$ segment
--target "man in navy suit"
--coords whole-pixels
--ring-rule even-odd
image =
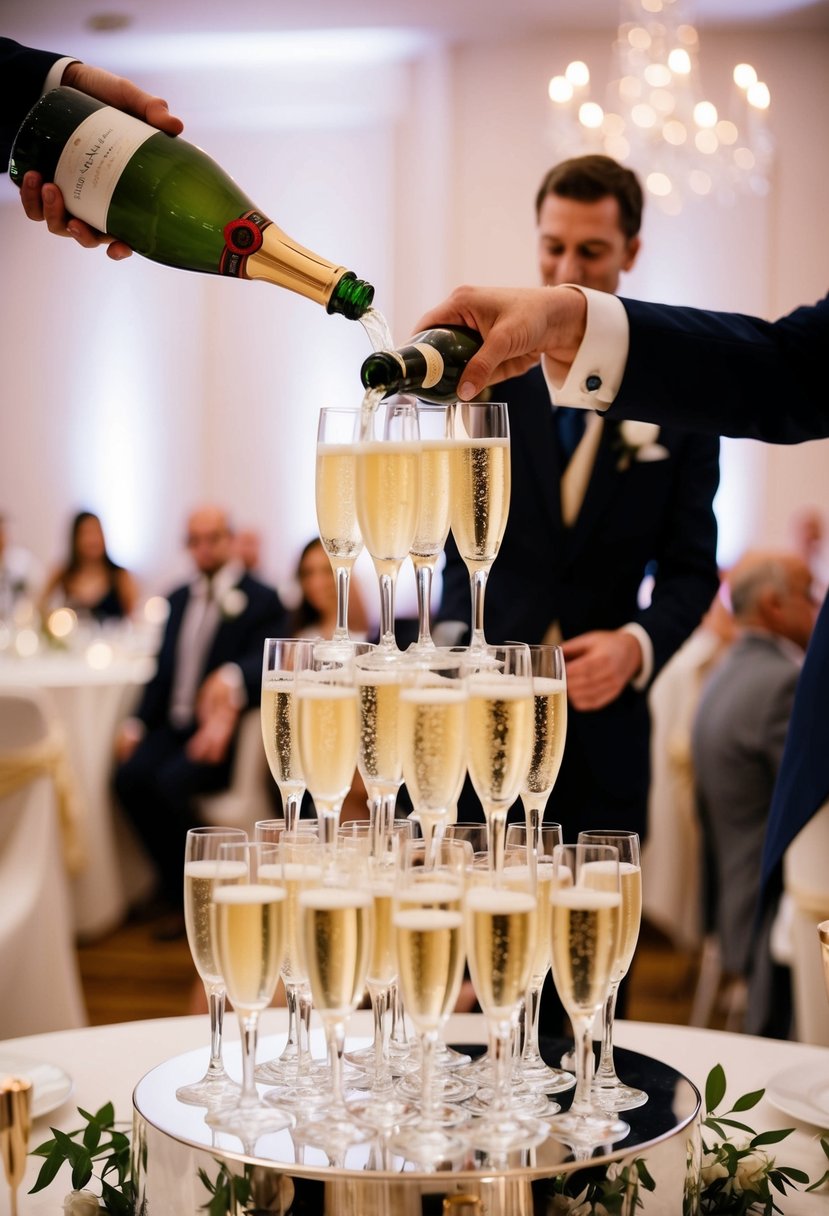
[[[646,831],[650,726],[646,693],[650,682],[699,622],[717,591],[716,526],[711,503],[718,484],[718,441],[713,437],[601,419],[582,411],[554,409],[541,367],[500,384],[492,397],[509,402],[512,484],[509,518],[500,551],[489,577],[484,607],[487,640],[564,641],[570,709],[563,764],[548,807],[548,817],[561,821],[568,840],[586,826]],[[545,176],[536,199],[540,273],[546,286],[572,281],[605,293],[615,293],[622,273],[632,268],[640,248],[642,190],[635,175],[609,157],[593,155],[562,162]],[[469,576],[451,540],[447,550],[441,618],[470,621]],[[646,572],[654,574],[650,603],[640,604],[637,597]],[[459,807],[461,819],[476,813],[468,792]],[[581,422],[583,434],[575,439],[566,430]]]
[[[61,85],[70,86],[110,105],[123,110],[172,135],[180,133],[183,127],[182,121],[169,113],[166,102],[145,92],[125,78],[56,53],[25,47],[8,38],[0,38],[0,78],[3,84],[3,99],[0,105],[0,171],[6,171],[14,138],[24,118],[42,94]],[[132,253],[128,245],[102,234],[68,213],[60,190],[52,183],[44,183],[40,175],[32,171],[26,174],[21,190],[21,200],[27,215],[31,220],[44,221],[52,234],[72,237],[86,249],[105,243],[109,257],[119,261]]]
[[[465,370],[459,394],[468,400],[490,383],[521,372],[543,359],[560,401],[607,412],[608,417],[629,417],[655,422],[667,421],[700,431],[789,443],[829,437],[829,401],[824,384],[829,335],[829,296],[772,322],[751,316],[622,300],[569,284],[555,289],[499,289],[463,287],[421,319],[416,330],[442,324],[469,324],[484,334],[484,344]],[[821,608],[798,682],[790,724],[770,812],[763,857],[762,878],[766,899],[780,889],[782,859],[787,846],[829,798],[829,597]]]
[[[114,778],[118,796],[159,869],[163,897],[176,909],[181,903],[183,857],[186,831],[198,823],[192,803],[196,795],[218,791],[228,786],[237,724],[243,707],[259,705],[264,639],[285,634],[286,616],[276,591],[250,576],[233,556],[233,534],[225,511],[208,505],[192,512],[187,524],[187,544],[196,569],[196,578],[169,596],[170,610],[153,678],[146,685],[136,714],[123,724],[115,745],[119,764]]]

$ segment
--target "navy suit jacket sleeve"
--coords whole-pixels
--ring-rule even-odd
[[[829,436],[829,401],[824,388],[826,353],[829,348],[829,296],[812,306],[805,306],[773,323],[755,317],[623,300],[630,327],[630,347],[624,378],[607,416],[627,417],[737,437],[748,437],[779,443],[793,443]]]
[[[7,171],[13,140],[25,116],[40,97],[45,80],[52,65],[64,55],[27,48],[10,39],[0,37],[0,80],[2,84],[2,101],[0,105],[0,171]]]

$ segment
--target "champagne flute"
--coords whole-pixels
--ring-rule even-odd
[[[220,859],[220,849],[224,844],[244,843],[248,837],[243,829],[216,827],[198,827],[188,830],[186,838],[184,874],[184,905],[187,940],[196,969],[203,983],[207,997],[210,1023],[210,1058],[207,1070],[201,1080],[179,1088],[175,1093],[178,1100],[189,1105],[212,1106],[235,1097],[239,1091],[239,1085],[230,1078],[225,1070],[222,1057],[222,1035],[226,993],[224,980],[217,958],[213,924],[210,913],[214,885],[220,876],[227,880],[240,881],[246,870],[238,863],[228,865]]]
[[[537,921],[536,948],[531,967],[526,999],[524,1042],[520,1062],[520,1079],[531,1088],[546,1093],[559,1093],[574,1087],[575,1079],[572,1073],[546,1064],[538,1049],[540,1002],[543,985],[551,964],[552,943],[551,930],[552,909],[550,903],[553,868],[553,854],[555,847],[563,843],[561,826],[558,822],[541,825],[537,832],[521,824],[508,824],[506,836],[506,849],[508,856],[513,848],[526,849],[526,855],[535,886],[537,902]]]
[[[516,800],[529,767],[533,740],[533,686],[529,650],[524,643],[509,643],[502,646],[482,646],[468,652],[467,661],[469,697],[469,775],[483,809],[489,832],[490,867],[497,875],[503,867],[504,839],[508,810]]]
[[[31,1126],[31,1114],[33,1087],[30,1079],[10,1076],[0,1081],[0,1152],[10,1192],[10,1216],[18,1216],[18,1189],[25,1175]]]
[[[551,897],[552,909],[552,970],[556,989],[573,1026],[576,1052],[576,1087],[570,1109],[549,1119],[551,1131],[567,1143],[581,1148],[618,1141],[629,1133],[629,1126],[614,1115],[601,1109],[593,1099],[591,1086],[593,1069],[592,1022],[606,999],[618,951],[621,911],[618,850],[610,846],[580,843],[576,845],[559,845],[554,849]],[[587,881],[589,866],[601,864],[602,886],[598,887]]]
[[[318,644],[310,666],[296,673],[297,726],[300,758],[307,786],[313,798],[322,842],[327,854],[333,853],[341,808],[353,781],[359,745],[359,711],[353,659],[359,650],[371,648],[366,644],[350,643],[338,645],[339,659],[331,657],[329,645]]]
[[[359,434],[360,410],[325,407],[320,410],[317,437],[315,491],[317,519],[321,541],[331,563],[337,586],[337,624],[331,640],[335,643],[348,641],[348,601],[351,570],[363,547],[356,511],[356,463],[355,447]]]
[[[396,579],[400,566],[409,553],[418,522],[420,448],[418,442],[418,420],[415,406],[403,397],[382,402],[366,420],[356,452],[356,500],[359,525],[378,577],[380,596],[380,650],[386,654],[398,650],[394,633]]]
[[[602,1044],[600,1060],[593,1081],[593,1098],[599,1105],[608,1110],[628,1110],[643,1105],[648,1099],[647,1092],[622,1082],[616,1074],[613,1053],[613,1028],[619,985],[629,969],[637,944],[641,920],[642,890],[639,835],[633,831],[601,830],[584,830],[579,833],[579,843],[614,846],[618,851],[621,900],[621,921],[618,953],[612,970],[610,987],[602,1011]],[[588,884],[601,887],[605,875],[598,862],[582,871]]]
[[[372,943],[372,895],[366,888],[364,858],[359,849],[340,849],[332,858],[324,873],[324,884],[307,889],[299,896],[299,954],[309,979],[314,1006],[324,1026],[329,1063],[330,1091],[326,1105],[309,1113],[299,1124],[303,1139],[324,1149],[332,1160],[337,1161],[350,1145],[366,1139],[366,1133],[353,1118],[345,1101],[342,1078],[342,1060],[345,1036],[345,1022],[357,1006],[364,990]]]
[[[305,786],[296,735],[296,714],[294,701],[295,673],[312,664],[314,643],[309,640],[271,638],[265,641],[264,646],[261,702],[261,722],[264,748],[271,773],[279,789],[283,805],[286,830],[290,832],[296,830]]]
[[[519,1147],[530,1148],[547,1138],[547,1128],[541,1121],[519,1111],[511,1101],[512,1046],[520,1008],[529,983],[538,929],[537,899],[529,866],[523,864],[520,868],[523,881],[512,883],[488,870],[475,872],[465,895],[465,922],[467,955],[473,985],[487,1023],[488,1037],[488,1056],[493,1082],[488,1104],[469,1132],[469,1140],[478,1148],[490,1154],[502,1154]],[[503,876],[519,872],[519,867],[507,866]]]
[[[506,525],[509,508],[511,477],[507,405],[503,403],[459,402],[452,406],[451,526],[458,550],[469,571],[472,602],[472,632],[470,646],[477,649],[486,645],[484,630],[484,598],[488,573],[498,553]]]
[[[421,1094],[419,1115],[388,1140],[391,1151],[428,1168],[464,1153],[464,1140],[444,1127],[461,1121],[459,1108],[447,1107],[437,1100],[435,1080],[435,1053],[441,1029],[455,1005],[462,979],[464,961],[462,901],[467,867],[471,862],[471,847],[466,842],[443,840],[432,845],[424,841],[404,841],[394,899],[393,922],[400,983],[404,1006],[418,1034],[421,1050]]]
[[[376,653],[368,653],[355,658],[355,675],[358,692],[360,716],[360,742],[357,765],[367,791],[373,840],[371,855],[381,855],[385,852],[394,819],[394,812],[398,791],[402,783],[402,764],[399,740],[399,701],[402,657],[396,663]]]
[[[426,855],[428,863],[435,830],[444,827],[461,791],[466,769],[467,737],[467,680],[461,656],[437,648],[433,654],[426,654],[415,664],[404,668],[400,696],[399,725],[403,775],[427,848]]]
[[[521,799],[524,806],[528,843],[531,849],[531,865],[535,865],[539,850],[539,832],[548,800],[560,770],[565,744],[567,724],[567,703],[565,667],[562,647],[546,645],[529,645],[533,686],[533,734],[531,758],[521,790]]]
[[[280,1096],[286,1101],[306,1101],[315,1097],[317,1093],[310,1085],[310,1030],[311,1000],[307,977],[300,964],[297,940],[298,897],[301,891],[310,885],[318,885],[323,871],[317,824],[309,821],[301,821],[296,832],[286,832],[284,820],[277,819],[256,822],[255,839],[262,842],[279,844],[286,900],[285,905],[285,946],[281,974],[285,990],[288,1015],[287,1041],[280,1056],[259,1066],[255,1079],[266,1084],[289,1086],[288,1090],[280,1090]]]
[[[285,930],[284,915],[286,897],[278,845],[259,842],[221,845],[219,852],[220,870],[213,887],[211,913],[217,958],[228,994],[238,1018],[241,1039],[243,1078],[241,1092],[235,1105],[211,1110],[205,1118],[210,1127],[239,1136],[247,1151],[252,1149],[260,1135],[293,1126],[293,1118],[287,1111],[272,1104],[266,1107],[261,1101],[255,1081],[255,1066],[259,1013],[271,1003],[277,984],[284,951]]]
[[[450,524],[450,491],[451,457],[450,414],[447,406],[418,403],[417,412],[421,452],[419,464],[419,505],[417,525],[410,549],[416,579],[419,629],[417,641],[409,649],[416,653],[435,649],[431,634],[431,599],[433,575],[447,538]]]

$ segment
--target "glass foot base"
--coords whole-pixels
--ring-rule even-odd
[[[575,1086],[575,1075],[562,1069],[550,1067],[539,1057],[538,1062],[521,1063],[518,1072],[521,1082],[532,1089],[546,1093],[559,1093],[568,1091]]]
[[[603,1110],[608,1111],[623,1111],[637,1108],[645,1104],[648,1100],[648,1094],[640,1089],[626,1085],[617,1079],[615,1084],[599,1084],[594,1081],[591,1091],[591,1100]]]
[[[467,1147],[463,1138],[459,1135],[431,1124],[425,1127],[409,1124],[387,1142],[392,1153],[422,1167],[431,1169],[457,1160],[465,1155]]]
[[[176,1097],[179,1102],[189,1105],[212,1108],[237,1102],[241,1091],[241,1086],[223,1071],[213,1076],[209,1074],[199,1081],[176,1089]]]
[[[498,1115],[485,1115],[473,1122],[465,1132],[469,1144],[476,1149],[491,1155],[498,1155],[517,1149],[527,1149],[542,1143],[549,1136],[549,1125],[538,1119],[512,1111],[508,1111]]]
[[[596,1109],[591,1113],[580,1114],[570,1111],[554,1116],[547,1124],[549,1132],[572,1147],[584,1148],[616,1143],[626,1137],[630,1131],[629,1125],[623,1121]]]

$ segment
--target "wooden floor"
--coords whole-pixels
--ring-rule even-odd
[[[97,1025],[123,1021],[181,1015],[193,1011],[194,993],[200,988],[185,938],[172,942],[156,942],[153,936],[156,926],[152,923],[136,924],[130,923],[102,940],[79,947],[80,964],[90,1024]],[[634,1020],[681,1024],[687,1024],[696,980],[698,959],[676,953],[662,935],[644,924],[630,976],[627,1016]]]

